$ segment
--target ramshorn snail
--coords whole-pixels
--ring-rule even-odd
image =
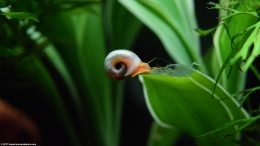
[[[150,66],[146,63],[142,62],[140,58],[134,53],[132,51],[126,50],[115,50],[111,52],[110,52],[105,59],[104,63],[105,69],[105,70],[110,77],[116,79],[122,79],[128,76],[134,77],[135,76],[141,73],[146,73],[150,72]]]

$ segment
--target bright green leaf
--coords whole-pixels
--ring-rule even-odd
[[[25,19],[32,20],[38,22],[40,21],[35,17],[36,16],[31,13],[25,12],[6,12],[1,14],[11,18],[18,19]]]
[[[214,81],[204,74],[196,70],[180,65],[171,65],[163,68],[154,69],[152,73],[150,74],[140,76],[140,79],[143,84],[146,102],[152,116],[161,126],[168,128],[176,128],[185,133],[194,137],[221,127],[226,123],[235,120],[247,118],[248,114],[239,105],[219,84],[217,87],[212,97],[212,90],[215,84]],[[197,138],[195,139],[198,145],[226,145],[230,146],[235,144],[233,140],[234,137],[224,137],[230,133],[230,130],[233,131],[238,127],[234,126],[220,133],[216,133],[206,138]]]
[[[194,29],[202,36],[206,36],[215,31],[216,29],[216,27],[212,27],[214,28],[204,29],[206,30],[200,29]]]
[[[126,7],[130,11],[141,21],[153,31],[159,38],[164,45],[169,55],[179,63],[189,65],[195,62],[201,64],[201,68],[203,68],[204,64],[202,64],[199,47],[200,47],[199,42],[198,35],[195,31],[196,27],[197,29],[194,13],[193,0],[187,0],[186,1],[178,0],[174,1],[170,0],[165,0],[161,1],[155,0],[142,0],[138,1],[128,0],[120,0],[120,3]]]
[[[257,57],[260,55],[260,24],[259,22],[259,27],[255,27],[257,28],[257,33],[254,39],[254,46],[252,52],[249,56],[245,63],[242,67],[242,71],[244,71],[244,72],[248,70],[248,69],[252,64],[253,62],[256,58]]]
[[[214,35],[214,49],[216,57],[211,61],[215,63],[213,66],[218,69],[222,68],[218,74],[216,71],[214,77],[220,77],[221,74],[220,82],[225,88],[225,89],[231,93],[234,93],[243,90],[245,81],[245,74],[241,72],[237,66],[237,65],[230,66],[230,60],[234,55],[235,53],[241,49],[245,42],[245,41],[248,37],[248,35],[249,31],[244,31],[246,30],[257,22],[257,20],[255,16],[244,14],[239,14],[241,15],[236,15],[229,18],[225,20],[225,23],[221,23],[218,27]],[[247,7],[242,3],[236,7],[236,11],[249,11]],[[227,5],[231,7],[234,5]],[[237,62],[238,65],[241,62]],[[228,15],[227,13],[224,15]],[[222,72],[223,69],[223,74]]]

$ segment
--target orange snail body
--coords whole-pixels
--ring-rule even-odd
[[[128,76],[134,77],[135,76],[141,73],[146,73],[150,72],[150,66],[146,63],[142,62],[140,58],[134,53],[132,51],[126,50],[115,50],[111,52],[110,52],[105,59],[104,63],[105,69],[105,70],[110,77],[114,79],[122,79]]]

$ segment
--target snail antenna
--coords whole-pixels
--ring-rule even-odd
[[[148,62],[146,63],[149,64],[157,59],[157,57],[154,58]]]
[[[156,57],[154,58],[147,63],[149,64],[155,61],[156,60],[162,61],[163,62],[167,64],[173,64],[171,62],[163,58],[159,57]]]

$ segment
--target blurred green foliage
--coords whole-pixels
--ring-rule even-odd
[[[206,33],[214,33],[212,49],[209,49],[206,56],[201,56],[200,34],[195,29],[205,32],[197,27],[193,0],[165,0],[161,1],[151,0],[101,0],[43,0],[39,1],[33,0],[22,1],[18,0],[0,0],[0,82],[1,86],[0,93],[1,98],[17,104],[21,107],[27,107],[26,101],[32,101],[42,103],[46,109],[55,118],[55,122],[64,130],[64,144],[78,146],[85,145],[116,146],[120,145],[120,134],[124,81],[119,82],[109,79],[104,72],[103,63],[106,54],[111,50],[123,48],[131,48],[141,26],[145,25],[153,31],[160,40],[168,53],[177,63],[189,66],[194,62],[199,64],[199,71],[187,68],[200,77],[187,76],[176,85],[178,78],[171,75],[143,75],[144,85],[144,90],[154,91],[152,95],[148,95],[147,99],[154,99],[154,101],[147,101],[147,105],[152,111],[156,109],[157,113],[150,112],[155,117],[159,116],[152,128],[148,145],[172,145],[178,138],[181,133],[186,132],[197,140],[195,136],[212,131],[213,135],[222,130],[226,127],[233,130],[236,134],[242,131],[242,127],[249,123],[251,125],[255,124],[257,118],[253,117],[246,119],[249,115],[241,108],[235,106],[239,100],[248,98],[251,93],[259,89],[249,90],[242,96],[230,96],[245,89],[247,71],[252,68],[257,76],[259,76],[258,69],[251,65],[260,53],[259,12],[260,4],[259,0],[222,0],[218,3],[210,3],[210,8],[219,10],[220,23]],[[166,100],[159,98],[173,96],[174,89],[186,84],[186,78],[191,78],[202,84],[211,94],[204,95],[204,87],[190,85],[180,90],[188,93],[187,98],[191,104],[190,94],[197,95],[202,101],[191,106],[183,100],[177,101],[173,98]],[[228,101],[223,100],[224,106],[234,110],[232,114],[244,112],[244,115],[229,119],[218,101],[214,101],[213,107],[208,107],[208,103],[213,96],[217,96],[228,99]],[[12,101],[13,92],[22,93],[17,91],[36,88],[37,97],[31,98],[19,98]],[[203,128],[197,129],[202,123],[198,121],[177,119],[177,125],[174,117],[173,112],[179,112],[180,115],[185,114],[186,118],[198,114],[203,115],[201,120],[207,125]],[[169,129],[159,122],[161,117],[172,125],[176,125],[176,129]],[[182,103],[185,108],[180,112],[178,107],[171,108],[165,104],[172,103]],[[197,144],[209,144],[214,137],[210,134],[204,137],[205,141]],[[246,124],[238,125],[236,120],[245,120]],[[207,110],[216,111],[215,114],[206,113]],[[235,144],[228,140],[222,144]],[[214,118],[217,114],[218,120],[215,124]],[[32,111],[36,106],[26,108]],[[214,83],[209,77],[216,79]],[[157,104],[150,108],[149,104]],[[42,143],[50,145],[47,141]],[[43,138],[47,137],[43,132]],[[195,113],[186,112],[190,110]]]

